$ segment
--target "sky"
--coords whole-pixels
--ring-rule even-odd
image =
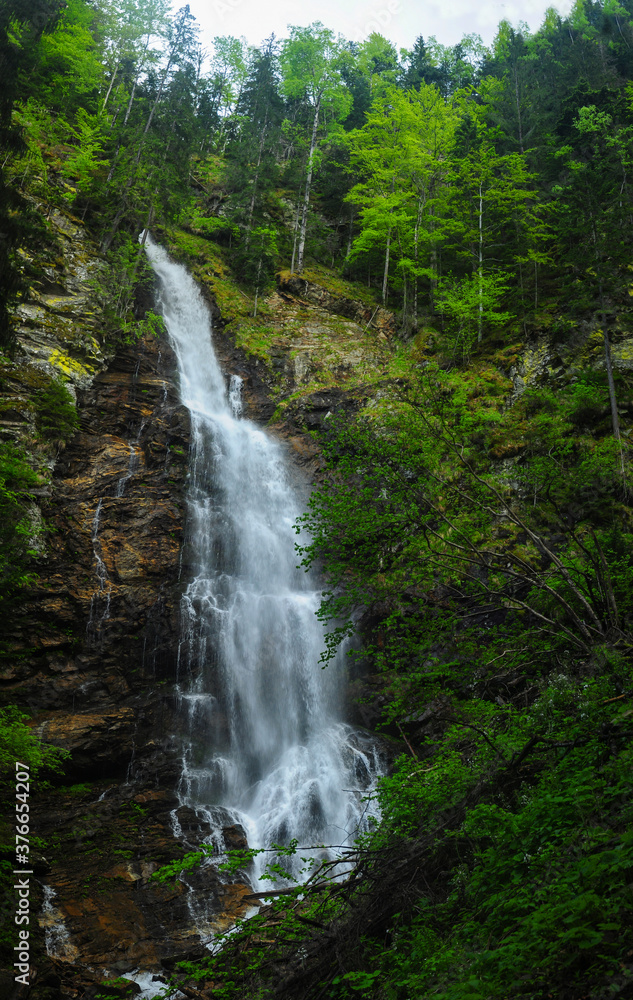
[[[306,26],[316,20],[351,40],[361,41],[374,31],[378,31],[400,48],[411,48],[419,34],[426,38],[434,34],[438,41],[446,45],[456,44],[464,34],[478,33],[487,46],[493,41],[499,21],[506,18],[515,26],[525,21],[533,31],[542,23],[545,10],[553,5],[563,14],[569,13],[573,0],[451,0],[304,0],[298,3],[294,0],[188,0],[191,11],[201,25],[201,39],[204,47],[210,48],[213,36],[224,35],[245,36],[249,44],[258,45],[273,32],[279,38],[287,37],[287,24]]]

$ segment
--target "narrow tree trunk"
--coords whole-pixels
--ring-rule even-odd
[[[478,343],[482,342],[483,312],[483,203],[482,184],[480,181],[479,190],[479,242],[478,269],[479,291],[479,305],[478,328]]]
[[[600,283],[600,294],[602,315],[603,335],[605,354],[605,365],[607,376],[612,423],[613,436],[619,444],[621,472],[624,486],[626,487],[626,476],[624,460],[624,454],[619,423],[619,418],[617,406],[617,399],[613,374],[610,342],[607,329],[606,318],[604,307],[602,283]]]
[[[535,298],[534,303],[535,311],[538,306],[538,264],[536,260],[534,261],[535,279]]]
[[[125,126],[127,125],[133,104],[137,82],[137,78],[135,78],[130,95],[127,106],[123,125]]]
[[[406,330],[407,324],[406,325],[407,315],[407,279],[405,274],[403,279],[404,283],[403,292],[403,321],[402,328],[404,333],[406,334]]]
[[[382,301],[384,307],[387,301],[388,276],[389,272],[390,251],[391,237],[391,228],[389,228],[387,236],[387,241],[385,255],[382,289]]]
[[[257,313],[258,297],[259,294],[260,278],[262,263],[261,256],[258,262],[257,279],[256,289],[255,296],[253,317],[256,317]]]
[[[414,264],[417,272],[418,259],[419,226],[421,221],[422,199],[420,198],[418,202],[416,221],[414,229]],[[417,328],[418,296],[418,279],[416,274],[414,275],[413,288],[413,318],[414,324]]]
[[[102,244],[102,251],[106,253],[112,243],[127,207],[127,197],[134,183],[144,146],[145,140],[150,128],[154,115],[162,96],[170,69],[173,62],[180,37],[180,33],[174,41],[169,56],[168,63],[163,72],[158,92],[150,110],[143,132],[139,141],[137,151],[133,161],[130,175],[123,188],[120,204],[110,229]]]
[[[117,63],[111,78],[107,93],[104,99],[103,106],[103,111],[106,107],[111,94],[112,89],[116,78],[118,74],[120,64]]]
[[[290,272],[292,276],[295,271],[295,263],[297,244],[297,238],[299,222],[300,204],[298,201],[296,209],[295,217],[293,225],[293,247]]]
[[[437,248],[433,235],[435,230],[433,207],[431,203],[428,210],[429,218],[429,230],[432,242],[430,252],[430,266],[432,274],[430,281],[429,303],[432,310],[435,311],[435,301],[439,277],[439,270]]]
[[[124,126],[127,125],[133,103],[138,80],[144,65],[145,59],[149,45],[150,37],[150,33],[148,33],[145,44],[134,80],[127,106],[124,121]]]
[[[114,132],[117,122],[122,110],[122,104],[120,100],[117,104],[111,121],[110,128],[110,132]],[[118,95],[123,86],[124,81],[120,80],[118,85],[116,89],[115,96]]]
[[[297,271],[300,275],[303,269],[306,237],[308,213],[315,154],[316,148],[320,106],[320,100],[318,100],[315,109],[307,171],[304,199],[300,228],[298,252],[297,257]]]
[[[518,71],[516,63],[514,68],[515,86],[515,98],[518,121],[518,128],[519,146],[521,154],[524,154],[524,149],[521,114],[521,104],[519,95],[518,78]]]
[[[258,158],[256,166],[255,175],[253,181],[253,187],[247,219],[246,232],[246,248],[248,249],[251,231],[259,177],[259,173],[262,159],[267,129],[267,116],[268,112],[266,112],[258,153]]]

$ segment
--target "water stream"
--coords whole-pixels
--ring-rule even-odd
[[[182,769],[179,790],[181,804],[195,810],[207,832],[204,838],[222,852],[226,827],[242,827],[252,848],[298,841],[301,847],[349,844],[367,821],[367,803],[362,799],[380,767],[373,741],[346,724],[342,713],[342,663],[322,669],[323,629],[315,614],[320,602],[320,582],[297,567],[295,523],[301,511],[280,443],[241,414],[241,380],[234,376],[227,387],[213,350],[210,315],[197,286],[184,267],[171,261],[165,251],[148,238],[145,248],[158,279],[159,305],[178,364],[181,397],[191,414],[191,448],[188,493],[188,526],[183,561],[182,633],[178,659],[178,693],[183,715]]]
[[[86,629],[86,635],[89,643],[94,646],[100,644],[103,628],[110,615],[111,593],[111,583],[104,559],[99,535],[103,498],[100,498],[95,511],[91,531],[91,538],[95,563],[95,571],[98,585],[91,599],[89,617]]]
[[[75,962],[79,956],[78,950],[72,942],[62,913],[55,904],[56,893],[50,885],[43,884],[44,895],[42,909],[38,921],[45,933],[45,945],[47,954],[68,962]]]

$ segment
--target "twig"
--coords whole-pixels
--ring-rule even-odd
[[[413,749],[402,728],[399,722],[397,722],[397,727],[400,732],[402,737],[413,757],[417,760],[419,760],[418,756]]]
[[[444,721],[454,725],[472,729],[481,735],[500,758],[506,763],[510,763],[503,753],[498,748],[482,729],[472,724],[462,722],[441,716],[436,716],[434,717],[440,721]]]

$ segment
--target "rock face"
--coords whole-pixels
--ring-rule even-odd
[[[174,357],[166,340],[149,336],[111,352],[96,337],[88,277],[101,267],[95,250],[75,222],[60,215],[58,223],[65,256],[45,266],[45,280],[20,309],[20,346],[17,363],[7,369],[0,432],[31,444],[32,418],[28,400],[29,386],[60,371],[76,395],[81,428],[57,457],[50,485],[43,486],[39,498],[47,549],[38,564],[38,579],[5,625],[3,639],[12,651],[0,668],[3,701],[27,708],[42,738],[69,751],[62,787],[36,790],[32,796],[33,831],[45,842],[44,856],[34,855],[37,880],[31,906],[38,913],[31,996],[40,1000],[99,993],[103,969],[111,977],[137,969],[156,971],[198,951],[202,937],[230,926],[246,909],[249,889],[241,879],[228,883],[210,864],[178,880],[161,883],[151,877],[160,866],[177,860],[198,845],[205,819],[180,806],[175,791],[180,773],[177,706],[174,690],[178,666],[180,581],[182,558],[190,419],[177,394]],[[242,377],[247,415],[264,423],[275,413],[274,385],[287,396],[300,384],[308,387],[275,424],[297,468],[298,486],[319,472],[319,452],[309,432],[323,425],[332,413],[362,406],[363,391],[311,387],[309,375],[322,346],[325,311],[349,315],[331,301],[315,302],[301,322],[291,352],[272,353],[267,364],[237,348],[218,323],[214,343],[225,373]],[[355,316],[341,331],[336,364],[354,364],[368,317]],[[227,825],[224,842],[235,849],[247,846],[242,829]],[[16,996],[10,962],[0,977],[0,992]],[[288,300],[284,322],[293,323],[305,306]],[[309,300],[315,289],[298,289]]]
[[[79,955],[84,965],[117,973],[139,968],[160,968],[160,958],[185,951],[198,941],[187,896],[194,890],[184,882],[166,887],[149,880],[156,867],[181,856],[188,845],[176,838],[171,813],[179,806],[174,792],[179,771],[174,738],[176,723],[171,684],[175,677],[178,642],[179,564],[184,515],[183,491],[188,451],[188,414],[178,401],[173,381],[173,361],[168,345],[150,338],[120,352],[87,390],[77,390],[82,425],[56,466],[51,495],[41,506],[49,528],[47,556],[36,588],[26,595],[5,637],[12,640],[14,655],[2,671],[4,698],[29,708],[42,738],[71,752],[64,774],[67,787],[33,795],[34,828],[46,844],[45,883],[55,891],[55,908],[68,933],[70,945],[59,957]],[[223,885],[213,868],[197,877],[221,928],[227,925],[246,888]]]
[[[280,288],[291,295],[317,306],[330,313],[351,319],[365,328],[371,326],[385,337],[392,337],[395,332],[394,316],[391,312],[379,306],[371,307],[343,294],[336,294],[313,282],[309,281],[304,276],[294,275],[282,275],[280,282]]]
[[[34,942],[31,996],[48,998],[98,993],[104,969],[111,976],[138,969],[160,970],[161,963],[197,948],[201,934],[227,928],[245,908],[243,882],[226,883],[210,865],[187,880],[161,884],[150,877],[160,865],[179,859],[196,844],[187,842],[187,831],[201,825],[179,809],[175,790],[180,772],[177,713],[173,690],[177,670],[181,560],[189,436],[188,412],[178,401],[173,353],[163,338],[146,337],[114,352],[104,349],[95,335],[88,277],[101,267],[95,249],[72,220],[59,217],[60,238],[69,243],[62,258],[43,264],[43,282],[19,309],[19,344],[15,363],[4,365],[0,433],[27,445],[40,468],[48,461],[36,436],[29,394],[60,372],[76,397],[81,428],[57,457],[50,483],[43,485],[37,498],[45,531],[45,551],[37,564],[38,577],[3,624],[3,645],[10,652],[0,663],[1,701],[27,708],[42,739],[69,751],[62,787],[34,789],[31,796],[32,834],[45,842],[45,857],[35,854],[30,912],[41,915]],[[27,995],[15,984],[9,948],[0,975],[0,995]],[[241,830],[226,831],[229,842],[242,845]]]
[[[188,420],[172,386],[168,348],[150,339],[120,353],[88,390],[78,392],[82,426],[56,465],[50,497],[41,504],[48,529],[48,549],[37,588],[26,596],[9,632],[20,655],[2,674],[5,689],[35,712],[66,711],[72,702],[73,713],[121,708],[122,699],[144,689],[148,678],[170,673],[177,628],[177,579],[183,516],[182,487],[186,471]],[[64,728],[59,718],[46,724],[51,734]]]

